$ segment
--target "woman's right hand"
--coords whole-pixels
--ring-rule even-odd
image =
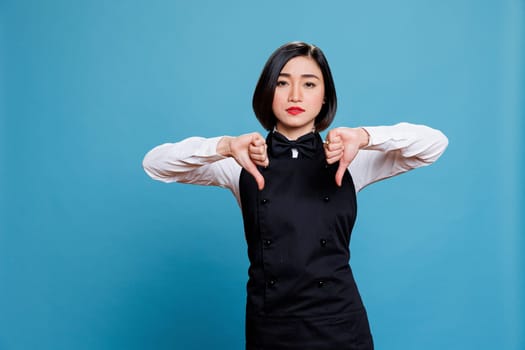
[[[257,168],[257,165],[265,167],[269,165],[269,160],[267,154],[267,146],[264,138],[259,133],[255,132],[234,137],[223,137],[219,142],[217,146],[217,151],[220,155],[233,157],[241,167],[242,167],[255,178],[259,190],[264,189],[264,178]]]

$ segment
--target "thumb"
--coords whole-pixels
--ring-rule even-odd
[[[340,160],[338,168],[336,172],[335,179],[336,183],[340,188],[342,185],[342,180],[344,176],[347,169],[351,162],[351,161],[346,160],[344,157],[340,159]]]
[[[259,171],[255,164],[250,161],[244,166],[245,170],[253,176],[257,184],[259,190],[261,190],[264,188],[265,182],[264,178],[260,172]]]

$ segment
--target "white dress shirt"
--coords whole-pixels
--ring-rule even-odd
[[[359,152],[348,168],[354,182],[356,192],[370,184],[422,166],[430,165],[439,158],[448,145],[448,138],[440,131],[426,126],[406,123],[400,123],[392,126],[363,127],[370,136],[368,145]],[[223,156],[217,153],[217,144],[223,136],[213,138],[191,137],[176,143],[167,143],[157,146],[147,153],[143,161],[144,170],[153,179],[165,182],[175,182],[218,186],[229,189],[234,194],[240,206],[239,179],[242,167],[232,158]]]

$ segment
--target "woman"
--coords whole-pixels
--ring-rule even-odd
[[[293,42],[278,48],[267,61],[256,87],[253,98],[253,110],[264,128],[270,131],[266,139],[256,132],[235,137],[226,136],[209,139],[194,137],[179,142],[159,145],[146,155],[143,164],[148,175],[157,180],[220,186],[231,190],[241,206],[250,261],[246,313],[246,349],[374,349],[366,313],[349,265],[349,240],[356,216],[356,193],[369,184],[435,162],[447,147],[448,140],[441,132],[424,126],[405,123],[389,126],[331,129],[323,142],[319,134],[330,125],[335,115],[337,103],[334,82],[327,62],[320,48],[301,42]]]

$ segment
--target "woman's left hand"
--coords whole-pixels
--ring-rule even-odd
[[[364,128],[351,128],[342,127],[333,129],[328,132],[324,146],[327,163],[332,164],[339,161],[339,166],[335,176],[335,181],[338,186],[342,186],[342,179],[346,170],[357,154],[359,150],[367,146],[369,142],[369,135]]]

